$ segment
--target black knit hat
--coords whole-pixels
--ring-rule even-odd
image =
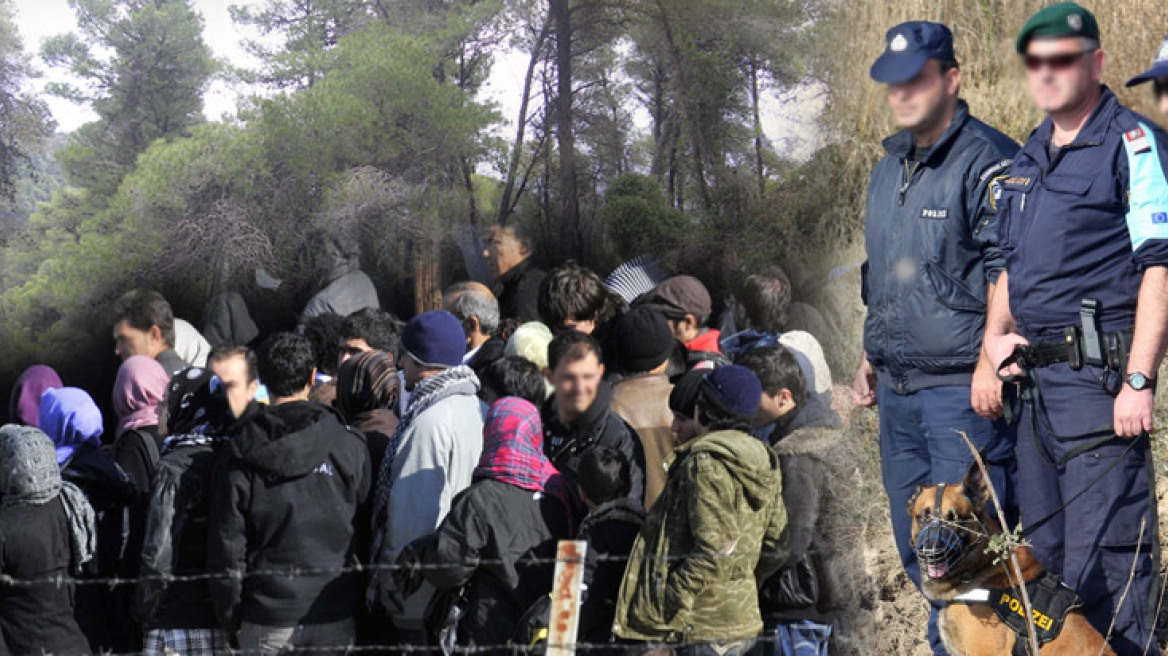
[[[619,368],[628,373],[638,373],[652,371],[669,360],[674,348],[674,338],[667,321],[657,310],[649,307],[636,307],[620,317],[613,328],[610,339]]]
[[[695,369],[690,371],[677,380],[669,398],[669,406],[672,411],[682,416],[692,418],[694,415],[696,402],[700,392],[702,383],[708,371]]]

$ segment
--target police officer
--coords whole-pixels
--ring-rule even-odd
[[[1125,87],[1133,87],[1151,81],[1153,85],[1153,91],[1160,113],[1168,120],[1168,38],[1166,38],[1160,47],[1150,69],[1128,80]]]
[[[1038,12],[1023,26],[1016,47],[1024,59],[1028,86],[1037,106],[1048,115],[1019,152],[1007,177],[1000,180],[999,239],[1007,262],[990,305],[985,346],[991,361],[1004,363],[1003,374],[1026,376],[1017,447],[1019,496],[1023,525],[1040,560],[1080,593],[1088,620],[1104,634],[1115,616],[1112,646],[1120,654],[1142,654],[1152,632],[1157,593],[1158,547],[1153,475],[1148,433],[1152,432],[1155,379],[1164,351],[1168,312],[1168,134],[1126,107],[1100,82],[1104,63],[1096,20],[1089,11],[1073,3],[1057,3]],[[1121,606],[1120,601],[1132,571],[1135,576]],[[1153,641],[1147,653],[1159,653]],[[1012,360],[1023,354],[1021,367]]]
[[[973,458],[959,431],[989,453],[996,487],[1008,500],[1014,447],[1008,431],[991,420],[1001,412],[1000,386],[989,363],[980,357],[987,299],[1002,261],[997,244],[995,203],[989,191],[993,180],[1005,173],[1018,146],[1013,141],[970,115],[968,105],[959,98],[960,74],[949,28],[933,22],[908,22],[887,31],[885,51],[871,67],[871,78],[887,85],[888,101],[901,131],[884,141],[886,152],[871,174],[866,213],[867,261],[863,268],[862,294],[868,307],[864,338],[865,352],[855,378],[854,393],[859,404],[879,407],[883,480],[890,504],[893,529],[901,561],[913,582],[920,585],[920,572],[911,543],[911,520],[905,508],[918,485],[960,481]],[[936,654],[944,654],[933,613],[929,625],[930,642]]]

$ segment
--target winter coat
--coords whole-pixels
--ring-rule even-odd
[[[238,292],[222,292],[212,297],[204,310],[202,332],[206,339],[212,346],[227,345],[246,345],[260,333],[251,316],[245,301]]]
[[[226,452],[226,443],[215,445],[208,443],[177,447],[165,454],[158,463],[147,511],[144,542],[140,562],[141,579],[137,585],[134,602],[134,615],[145,627],[162,629],[217,628],[218,624],[209,600],[208,583],[204,581],[164,583],[161,577],[200,574],[207,570],[208,522],[208,493],[216,452]]]
[[[584,579],[587,590],[581,609],[578,634],[581,642],[595,644],[607,643],[611,638],[618,595],[629,558],[644,521],[644,510],[638,506],[629,503],[625,498],[599,505],[582,522],[578,539],[588,542]]]
[[[152,485],[162,446],[157,425],[128,430],[118,437],[113,447],[113,459],[129,475],[135,486],[135,500],[128,506],[127,545],[125,551],[127,555],[119,564],[119,573],[128,578],[137,578],[140,564],[137,555],[141,553],[144,537],[147,512],[150,501]]]
[[[233,432],[227,457],[218,460],[213,474],[209,506],[208,570],[212,573],[244,574],[245,579],[217,578],[210,582],[211,600],[220,622],[228,629],[236,629],[241,621],[274,628],[329,623],[353,617],[362,599],[361,578],[357,573],[317,572],[292,574],[296,568],[333,570],[355,565],[355,532],[357,508],[369,497],[372,476],[364,436],[342,424],[332,410],[311,402],[296,402],[252,411]],[[252,571],[274,571],[282,573],[245,576]]]
[[[757,581],[771,576],[787,559],[786,511],[782,501],[782,479],[778,456],[766,444],[740,431],[721,431],[701,436],[677,448],[666,464],[669,474],[663,494],[646,516],[645,524],[637,540],[619,594],[613,632],[620,638],[673,643],[707,642],[723,644],[757,636],[764,629],[758,605]]]
[[[458,634],[460,645],[504,645],[512,637],[513,624],[530,605],[551,591],[556,542],[543,516],[544,494],[492,479],[479,479],[455,499],[450,511],[435,534],[418,545],[426,579],[443,593],[465,586],[466,613],[459,625]]]
[[[554,396],[543,406],[542,415],[545,436],[544,449],[551,462],[568,480],[574,490],[578,476],[578,467],[583,454],[595,446],[605,446],[622,454],[630,464],[630,491],[628,498],[640,506],[644,498],[646,457],[644,448],[638,436],[628,424],[610,409],[613,398],[613,389],[606,383],[600,383],[595,401],[586,412],[568,425],[564,425],[559,419]],[[579,502],[576,509],[577,523],[588,513]]]
[[[612,411],[626,422],[635,432],[641,443],[645,458],[645,493],[642,502],[644,507],[651,507],[663,489],[666,475],[663,464],[676,445],[676,439],[672,431],[673,414],[668,402],[673,386],[666,375],[642,374],[623,379],[613,385]]]
[[[807,425],[797,427],[776,441],[773,447],[780,459],[783,482],[783,499],[788,518],[789,548],[788,564],[760,586],[760,607],[765,618],[786,621],[807,619],[829,624],[849,602],[854,592],[847,567],[856,559],[855,546],[843,538],[843,533],[833,529],[833,522],[839,522],[846,513],[838,507],[836,487],[847,484],[842,456],[843,440],[840,428],[825,421],[812,421]],[[801,577],[792,575],[800,560],[805,560],[814,576],[811,586],[800,586]],[[810,605],[789,603],[792,596],[811,601]],[[785,585],[796,589],[780,590]]]
[[[300,317],[301,324],[318,315],[331,313],[343,317],[366,308],[379,309],[380,305],[376,290],[369,276],[357,268],[355,263],[343,262],[335,266],[329,276],[329,284],[309,300]]]
[[[865,236],[868,261],[862,266],[862,298],[868,309],[864,330],[864,348],[883,383],[901,395],[940,385],[969,385],[979,356],[985,320],[987,284],[1005,266],[998,240],[994,190],[1019,148],[1011,139],[971,116],[964,100],[949,125],[922,163],[910,162],[913,135],[903,130],[883,141],[886,154],[873,169],[868,187]]]
[[[403,548],[417,539],[434,533],[449,511],[455,497],[469,486],[483,448],[483,419],[486,409],[476,396],[459,394],[444,398],[418,415],[403,435],[390,474],[395,481],[389,499],[388,516],[382,553],[378,554],[380,562],[394,563]],[[421,628],[427,604],[434,590],[425,585],[420,591],[405,600],[405,610],[394,618],[397,625],[404,628]]]
[[[501,319],[517,319],[522,322],[540,321],[538,306],[539,291],[546,273],[533,265],[530,259],[526,259],[496,279],[493,291],[499,303]]]
[[[27,586],[0,586],[0,653],[18,655],[47,653],[82,654],[91,649],[74,616],[74,588],[72,584],[59,585],[53,582]],[[58,498],[40,505],[16,505],[0,508],[0,575],[17,579],[46,579],[61,576],[70,578],[72,543],[66,510]]]

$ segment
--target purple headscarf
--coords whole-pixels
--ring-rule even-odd
[[[59,466],[65,463],[79,446],[87,442],[100,443],[100,437],[103,431],[103,423],[100,411],[88,393],[78,388],[66,387],[48,390],[42,395],[39,413],[40,429],[46,433],[55,445],[57,462]]]
[[[9,408],[9,418],[12,423],[39,428],[39,408],[42,394],[49,389],[62,388],[63,384],[57,373],[50,367],[43,365],[35,365],[24,371],[17,380],[12,391]]]
[[[170,382],[170,377],[164,368],[154,359],[146,356],[132,356],[125,361],[119,369],[113,392],[113,406],[118,419],[117,437],[130,430],[159,424],[159,408]]]

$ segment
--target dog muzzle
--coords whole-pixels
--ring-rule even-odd
[[[922,526],[917,535],[914,548],[922,573],[930,579],[935,580],[942,579],[957,567],[966,554],[966,544],[958,528],[940,518],[941,499],[944,487],[940,485],[937,489],[934,507],[934,518]]]

